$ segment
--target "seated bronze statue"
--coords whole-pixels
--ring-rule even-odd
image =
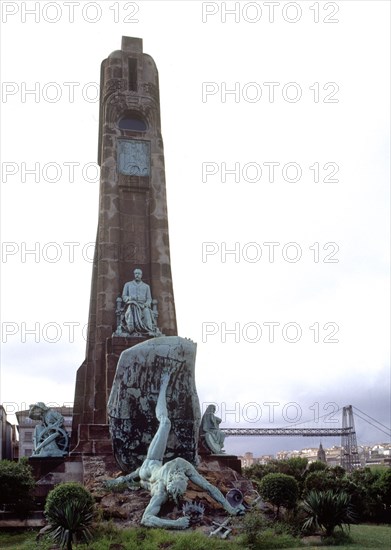
[[[157,301],[152,299],[149,285],[142,281],[142,270],[137,267],[134,271],[134,280],[125,283],[122,293],[122,296],[117,299],[116,316],[117,314],[117,329],[115,333],[116,336],[139,336],[146,335],[156,337],[162,335],[157,326],[157,319],[158,315],[157,308]]]

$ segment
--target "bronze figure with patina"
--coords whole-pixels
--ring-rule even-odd
[[[170,371],[167,369],[162,372],[161,383],[156,409],[156,416],[159,422],[159,427],[149,447],[147,456],[142,465],[135,471],[125,476],[106,482],[107,486],[111,487],[125,483],[132,485],[138,479],[141,486],[151,492],[151,499],[142,517],[141,523],[146,526],[152,527],[178,529],[186,529],[189,525],[190,520],[187,516],[176,519],[165,519],[158,517],[162,505],[171,499],[176,502],[185,494],[189,480],[205,491],[231,515],[236,515],[242,512],[243,508],[235,508],[231,506],[221,492],[198,473],[195,467],[185,459],[179,457],[162,464],[171,427],[171,423],[168,414],[166,400],[166,393],[170,378]]]

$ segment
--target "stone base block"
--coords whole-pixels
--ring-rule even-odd
[[[70,456],[87,455],[112,455],[112,445],[109,430],[109,426],[106,424],[80,424],[78,427],[78,436],[77,438],[78,442],[75,448],[71,449]]]
[[[205,456],[203,454],[202,459],[206,464],[209,462],[213,462],[217,461],[222,467],[226,467],[231,469],[237,472],[237,473],[242,474],[241,462],[236,455],[218,454],[212,454]]]
[[[71,481],[78,482],[83,482],[83,466],[81,458],[68,456],[63,458],[56,458],[44,457],[46,458],[33,457],[29,459],[29,463],[32,468],[34,476],[36,480],[36,485],[34,491],[34,498],[37,504],[44,503],[49,492],[57,484]]]

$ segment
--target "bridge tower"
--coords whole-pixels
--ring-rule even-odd
[[[352,404],[347,406],[343,407],[342,414],[342,425],[343,429],[347,429],[345,433],[342,434],[341,439],[341,465],[347,472],[351,472],[356,468],[360,467],[360,462],[358,452],[357,442],[354,421]]]

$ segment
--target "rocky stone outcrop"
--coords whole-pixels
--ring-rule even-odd
[[[112,520],[124,527],[139,526],[144,511],[150,500],[150,493],[142,488],[136,490],[126,489],[120,492],[107,489],[104,485],[105,479],[117,477],[121,472],[114,472],[112,468],[106,469],[105,461],[97,457],[86,457],[84,461],[85,465],[85,485],[93,494],[104,520]],[[194,502],[202,504],[205,509],[204,515],[198,519],[194,519],[191,525],[202,530],[210,530],[214,521],[221,522],[227,518],[227,514],[206,492],[189,482],[188,488],[179,507],[172,502],[168,502],[161,510],[160,517],[175,519],[183,515],[182,505],[188,502]],[[202,461],[197,469],[208,481],[220,489],[224,495],[233,488],[239,489],[245,497],[245,503],[251,504],[256,495],[252,483],[217,459]]]

